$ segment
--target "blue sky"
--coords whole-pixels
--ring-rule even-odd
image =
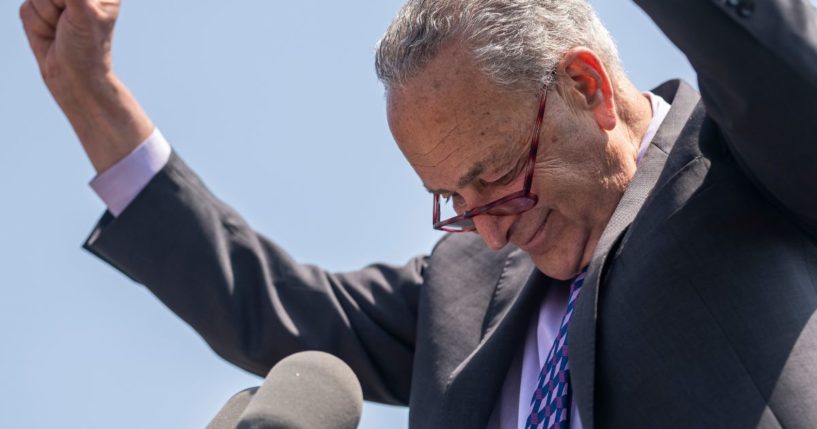
[[[181,156],[203,177],[213,191],[240,211],[254,227],[289,250],[296,259],[334,270],[352,270],[374,261],[399,263],[429,250],[440,235],[430,229],[431,200],[394,145],[385,122],[383,91],[373,72],[373,47],[402,2],[395,0],[365,2],[241,2],[193,1],[126,0],[116,32],[114,59],[116,69]],[[0,245],[0,427],[60,428],[202,428],[232,393],[259,383],[259,379],[231,366],[213,353],[199,337],[148,292],[79,248],[104,208],[87,185],[94,173],[70,128],[43,86],[17,17],[18,1],[0,1],[0,122],[0,188],[2,192]],[[625,66],[637,85],[645,90],[675,76],[694,81],[694,75],[684,59],[630,1],[598,0],[599,12],[619,43]],[[366,404],[361,428],[406,427],[407,411],[403,408]]]

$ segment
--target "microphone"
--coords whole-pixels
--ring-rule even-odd
[[[259,388],[260,387],[253,387],[241,391],[231,397],[206,427],[205,429],[235,429],[240,417]]]
[[[362,412],[362,390],[358,380],[349,366],[335,356],[322,352],[308,351],[291,355],[282,360],[271,369],[264,382],[253,395],[240,417],[236,429],[356,429]]]

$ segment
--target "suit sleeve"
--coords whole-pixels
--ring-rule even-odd
[[[366,400],[402,405],[408,402],[414,346],[418,295],[427,258],[417,257],[404,266],[373,265],[352,273],[330,273],[314,266],[298,264],[275,244],[253,231],[238,214],[211,194],[183,162],[174,153],[165,166],[117,219],[106,213],[84,245],[87,249],[150,290],[166,305],[200,334],[217,354],[240,367],[262,376],[279,360],[288,355],[303,350],[321,350],[338,356],[353,368],[361,382]]]
[[[731,152],[747,174],[761,190],[796,216],[809,230],[817,231],[817,103],[817,11],[803,0],[635,0],[684,53],[698,74],[701,92],[708,114],[718,125]]]

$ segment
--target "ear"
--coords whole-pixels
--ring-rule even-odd
[[[567,78],[562,81],[562,89],[568,103],[578,110],[584,110],[590,112],[601,129],[612,130],[616,125],[617,119],[613,97],[612,84],[608,73],[598,56],[591,50],[581,47],[570,49],[563,57],[558,70]]]

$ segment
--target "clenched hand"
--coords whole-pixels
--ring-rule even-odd
[[[111,72],[111,43],[114,25],[119,13],[120,1],[112,0],[28,0],[20,7],[20,15],[31,47],[46,81],[50,82],[62,79],[80,80],[98,78]]]
[[[129,91],[116,77],[112,68],[111,49],[114,26],[119,14],[121,2],[117,0],[27,0],[20,6],[20,14],[24,29],[46,85],[71,123],[96,170],[102,172],[129,153],[153,131],[153,125]]]

